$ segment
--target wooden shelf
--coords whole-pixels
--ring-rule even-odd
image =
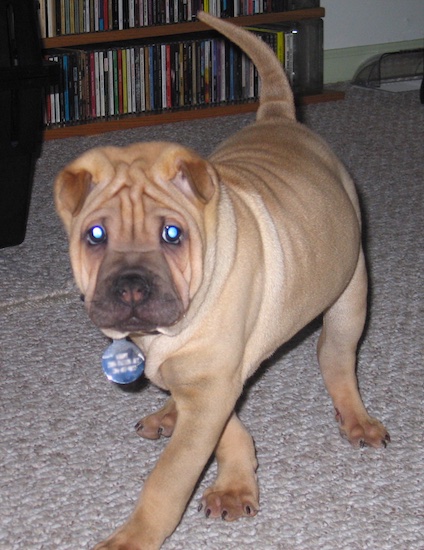
[[[127,115],[111,119],[102,119],[84,123],[44,129],[44,140],[90,135],[139,127],[170,123],[204,118],[253,112],[258,108],[258,102],[249,102],[245,103],[215,105]],[[212,31],[210,27],[198,21],[143,27],[129,29],[67,35],[43,39],[43,48],[48,51],[50,49],[113,43],[121,43],[133,40],[145,40],[187,35],[201,32]],[[238,26],[250,26],[271,23],[297,21],[307,19],[316,19],[325,17],[325,8],[320,7],[282,12],[277,12],[229,18],[227,19]],[[327,90],[320,94],[301,97],[297,103],[301,104],[309,104],[343,99],[345,93]]]
[[[244,103],[212,106],[208,107],[192,108],[170,111],[123,116],[118,119],[96,121],[91,123],[54,128],[45,130],[44,135],[45,140],[92,135],[108,132],[124,130],[132,128],[170,123],[180,122],[184,121],[255,112],[258,107],[258,102]],[[299,99],[299,104],[304,105],[331,101],[342,100],[345,96],[344,92],[327,90],[322,93],[303,97]]]
[[[92,33],[87,33],[66,35],[43,39],[43,48],[46,49],[113,42],[121,42],[131,40],[153,38],[194,33],[199,32],[211,31],[211,28],[203,23],[197,21],[174,24],[151,26],[127,29],[123,30],[103,31]],[[269,13],[250,16],[243,16],[227,19],[233,23],[240,26],[245,26],[276,22],[293,21],[305,19],[321,18],[325,16],[325,8],[312,8],[301,10]]]

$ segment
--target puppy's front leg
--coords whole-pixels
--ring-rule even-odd
[[[180,386],[175,390],[171,390],[177,409],[177,422],[170,441],[144,486],[135,510],[126,523],[113,534],[110,538],[96,546],[94,550],[149,550],[158,549],[166,538],[173,532],[180,520],[189,499],[207,461],[212,454],[239,395],[239,391],[235,391],[231,382],[220,380],[219,384],[209,379],[195,385]]]

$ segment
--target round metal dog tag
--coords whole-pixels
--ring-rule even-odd
[[[110,346],[104,352],[102,358],[102,367],[105,374],[109,380],[118,384],[129,384],[136,381],[143,373],[145,364],[145,360],[142,352],[134,343],[125,339],[120,340],[114,340]]]

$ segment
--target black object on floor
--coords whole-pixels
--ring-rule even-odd
[[[41,152],[43,125],[43,89],[48,79],[54,77],[55,68],[43,63],[35,3],[27,0],[7,0],[0,3],[0,248],[21,244],[25,237],[35,163]]]

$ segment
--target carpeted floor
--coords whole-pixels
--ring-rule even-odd
[[[393,442],[386,450],[354,450],[339,437],[329,397],[325,393],[315,356],[318,327],[310,327],[277,355],[247,389],[240,415],[255,438],[260,467],[261,512],[255,517],[230,524],[206,518],[197,511],[197,501],[216,471],[213,463],[205,473],[178,529],[163,547],[168,550],[266,549],[299,550],[415,550],[424,549],[424,357],[423,326],[424,218],[424,109],[415,93],[393,94],[350,88],[345,101],[311,106],[303,111],[305,122],[328,140],[343,159],[356,180],[363,204],[372,293],[368,327],[360,351],[358,372],[361,390],[368,409],[388,426]],[[126,393],[109,384],[100,369],[100,356],[108,341],[90,324],[72,282],[65,236],[53,209],[51,189],[54,176],[64,164],[91,146],[157,139],[177,140],[206,154],[225,137],[253,119],[249,116],[234,116],[46,143],[37,167],[27,237],[22,246],[0,250],[0,430],[0,548],[7,550],[86,550],[109,533],[129,515],[142,484],[167,441],[147,442],[134,433],[133,425],[162,402],[163,394],[148,384],[138,393]]]

